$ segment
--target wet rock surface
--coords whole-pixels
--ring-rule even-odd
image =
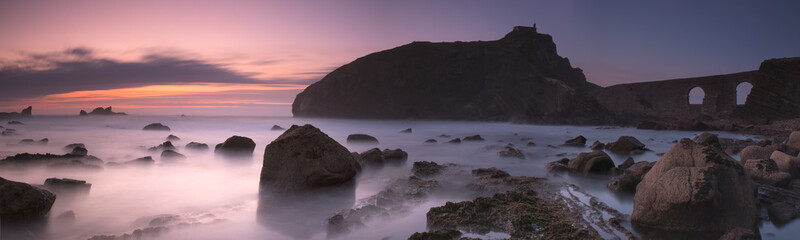
[[[712,141],[704,141],[704,145],[688,139],[682,139],[679,143],[665,153],[646,175],[637,187],[631,221],[646,232],[651,230],[655,232],[662,231],[687,232],[711,238],[716,238],[736,228],[755,229],[758,218],[754,184],[740,164],[726,154]]]
[[[504,147],[504,149],[497,153],[500,157],[509,158],[525,159],[526,158],[523,152],[512,145],[508,145]]]
[[[260,181],[262,187],[269,186],[281,189],[297,189],[322,186],[338,185],[352,180],[356,173],[360,170],[360,166],[354,157],[347,149],[314,126],[308,124],[303,126],[294,125],[266,147]]]
[[[6,223],[13,221],[22,221],[39,219],[47,215],[57,197],[50,192],[30,185],[25,183],[12,181],[0,177],[0,217]]]
[[[754,182],[762,184],[785,187],[788,186],[791,179],[791,175],[785,172],[781,172],[774,160],[768,159],[751,159],[747,160],[744,166],[745,171],[750,175]]]

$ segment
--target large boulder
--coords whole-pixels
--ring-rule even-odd
[[[255,148],[256,144],[253,140],[247,137],[237,136],[233,136],[225,140],[222,144],[215,147],[215,154],[219,154],[227,157],[242,158],[251,158]]]
[[[637,187],[631,221],[636,226],[655,230],[684,232],[698,234],[706,238],[715,239],[729,231],[738,228],[755,229],[758,218],[758,209],[755,197],[755,186],[743,167],[714,144],[702,145],[688,139],[683,139],[664,154],[644,177]]]
[[[24,220],[31,220],[43,217],[49,212],[56,198],[56,196],[49,191],[37,188],[25,183],[11,181],[0,177],[0,217],[3,221]]]
[[[270,186],[286,190],[299,189],[313,187],[337,185],[350,182],[360,169],[358,162],[346,148],[315,127],[309,124],[302,126],[294,125],[273,141],[266,146],[260,180],[261,187]]]
[[[394,150],[390,149],[384,149],[382,152],[385,161],[390,164],[397,165],[401,165],[405,163],[408,158],[408,153],[399,148]]]
[[[642,143],[634,137],[630,136],[620,136],[617,141],[606,144],[606,149],[615,152],[630,152],[636,150],[644,150],[646,145]]]
[[[611,169],[615,168],[615,164],[613,161],[605,152],[601,151],[593,151],[591,152],[587,152],[581,153],[575,158],[570,160],[567,166],[570,171],[575,172],[586,174],[593,173],[610,173]]]

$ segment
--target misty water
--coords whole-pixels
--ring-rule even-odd
[[[151,155],[157,162],[151,167],[106,167],[101,171],[61,171],[33,168],[26,170],[0,169],[0,177],[32,184],[43,184],[45,179],[55,177],[85,180],[93,185],[88,195],[68,196],[59,195],[49,215],[49,222],[38,235],[45,239],[86,239],[96,235],[120,235],[147,226],[155,218],[177,215],[182,224],[157,239],[326,239],[326,219],[341,210],[359,206],[360,201],[379,192],[393,180],[408,177],[412,163],[416,161],[434,161],[440,163],[456,163],[477,167],[497,167],[515,175],[548,177],[553,181],[564,181],[576,184],[583,191],[596,197],[625,214],[632,212],[632,194],[615,194],[605,188],[607,179],[564,175],[552,176],[545,171],[544,164],[564,157],[571,158],[582,152],[591,151],[586,147],[558,146],[566,140],[583,134],[588,140],[587,147],[592,141],[612,142],[622,135],[634,136],[653,150],[633,157],[637,161],[655,161],[679,139],[693,137],[700,132],[639,130],[634,128],[590,126],[554,126],[475,122],[433,121],[389,121],[293,118],[289,117],[212,117],[130,116],[96,117],[39,116],[23,120],[24,125],[1,124],[7,128],[15,128],[20,135],[0,137],[0,158],[24,152],[65,154],[64,145],[83,142],[90,153],[107,162],[121,162]],[[392,166],[360,173],[353,187],[301,196],[259,196],[259,181],[264,147],[283,132],[269,130],[274,124],[287,128],[293,124],[312,124],[352,151],[362,152],[373,147],[396,149],[401,148],[409,153],[409,159],[404,166]],[[453,183],[449,193],[437,195],[407,212],[389,219],[368,223],[366,227],[340,239],[405,239],[413,233],[426,230],[425,215],[429,208],[453,201],[471,200]],[[257,144],[252,160],[231,160],[215,157],[212,147],[233,135],[251,137]],[[146,148],[162,144],[170,133],[183,139],[172,143],[189,159],[176,163],[161,162],[158,153],[148,152]],[[761,231],[765,239],[782,239],[796,237],[796,222],[780,228],[764,222]],[[353,145],[345,143],[346,136],[355,133],[369,134],[379,139],[379,145]],[[501,158],[497,152],[510,142],[525,153],[527,159]],[[479,134],[487,141],[444,144],[448,139]],[[76,221],[70,225],[57,223],[54,217],[69,210],[75,211]],[[191,141],[209,144],[211,151],[193,152],[183,148]],[[47,146],[17,146],[19,140],[49,138]],[[156,121],[171,127],[171,131],[143,131],[142,127]],[[719,132],[721,137],[742,139],[755,137]],[[629,156],[609,153],[616,163],[621,163]],[[426,139],[437,139],[439,144],[422,144]],[[405,128],[413,128],[412,134],[398,133]],[[535,142],[536,146],[526,147],[528,141]],[[487,237],[503,237],[501,232]],[[443,134],[453,136],[449,138],[437,137]]]

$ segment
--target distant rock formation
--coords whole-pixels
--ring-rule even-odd
[[[92,110],[92,112],[87,113],[86,111],[82,110],[80,111],[79,116],[99,115],[127,115],[126,113],[122,112],[113,112],[111,106],[110,106],[106,108],[98,107]]]
[[[20,113],[14,112],[0,112],[0,119],[18,118],[31,117],[32,115],[32,106],[28,106],[27,108],[23,109]]]
[[[584,92],[600,87],[586,81],[581,69],[572,67],[568,59],[559,56],[551,36],[538,33],[534,28],[518,27],[499,40],[490,41],[442,43],[416,42],[395,48],[367,55],[337,69],[299,93],[292,106],[293,116],[318,117],[404,119],[445,119],[534,122],[582,124],[615,122],[610,113]]]

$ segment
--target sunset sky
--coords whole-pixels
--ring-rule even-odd
[[[753,70],[765,59],[800,56],[800,4],[796,1],[672,1],[661,3],[641,1],[24,1],[9,0],[0,2],[0,111],[18,111],[29,105],[34,105],[34,115],[74,114],[100,106],[113,106],[115,110],[135,114],[271,115],[289,116],[293,97],[304,88],[338,67],[364,55],[416,41],[470,41],[499,39],[516,25],[531,25],[536,22],[540,32],[553,35],[561,56],[568,57],[574,66],[582,68],[588,80],[602,86],[626,83],[739,72]]]

